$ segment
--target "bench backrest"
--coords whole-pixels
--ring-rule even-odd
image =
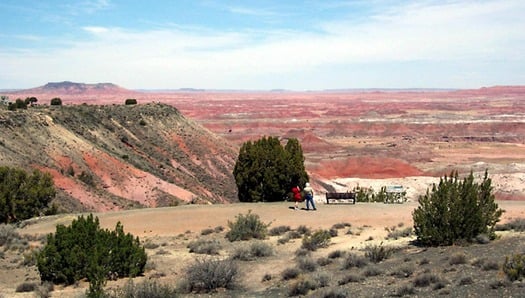
[[[326,198],[329,199],[355,199],[356,194],[352,192],[329,192],[327,193],[326,194]]]

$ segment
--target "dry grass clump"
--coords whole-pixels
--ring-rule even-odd
[[[393,295],[393,296],[397,297],[410,296],[415,294],[415,290],[412,286],[408,285],[403,285],[397,289]]]
[[[385,229],[388,233],[386,237],[387,240],[391,239],[396,240],[400,238],[410,237],[413,233],[413,228],[409,227],[402,229],[397,229],[403,227],[403,223],[398,224],[398,226],[386,227],[385,228]]]
[[[345,275],[342,279],[338,281],[338,285],[344,285],[350,283],[359,283],[363,281],[364,281],[364,277],[354,274],[347,274],[349,275]]]
[[[29,246],[29,242],[26,236],[22,236],[18,233],[13,225],[7,224],[0,224],[0,246],[3,246],[5,251],[9,250],[22,252],[26,250]]]
[[[349,223],[344,222],[340,223],[337,223],[333,225],[332,224],[332,229],[343,229],[349,227],[351,227],[351,224]]]
[[[282,279],[285,280],[290,280],[294,279],[298,277],[300,273],[300,271],[298,268],[294,267],[291,267],[284,269],[281,274]]]
[[[383,272],[378,268],[374,266],[369,266],[368,268],[367,266],[363,272],[363,275],[367,277],[376,276],[381,275]]]
[[[360,268],[365,267],[368,263],[367,258],[364,257],[353,253],[351,253],[345,258],[341,267],[345,270],[352,268]]]
[[[303,248],[300,248],[295,251],[296,258],[297,257],[304,257],[309,256],[311,255],[311,251],[307,249]]]
[[[306,258],[304,258],[298,259],[298,268],[305,272],[313,272],[317,269],[317,265],[318,265],[312,258],[308,257]]]
[[[332,278],[331,277],[328,273],[323,272],[316,274],[313,278],[313,279],[318,285],[318,287],[323,288],[328,286]]]
[[[467,277],[463,277],[459,280],[458,285],[462,286],[465,285],[473,284],[474,282],[474,280],[469,276],[465,276]]]
[[[294,296],[307,295],[309,291],[317,289],[318,285],[315,282],[308,279],[302,279],[293,283],[290,287],[288,292],[288,296]]]
[[[209,235],[215,232],[215,230],[211,228],[206,228],[202,230],[201,231],[200,233],[202,236]]]
[[[388,258],[395,252],[396,248],[388,246],[383,246],[382,243],[381,244],[367,245],[364,249],[366,258],[375,263],[379,263],[383,260]]]
[[[317,264],[322,267],[326,266],[333,263],[333,260],[325,257],[321,257],[317,259]]]
[[[414,270],[415,269],[411,266],[405,265],[406,266],[402,266],[395,269],[390,275],[400,278],[405,278],[409,277],[413,274]]]
[[[238,287],[239,269],[235,262],[231,259],[226,259],[222,260],[214,258],[205,258],[201,259],[196,259],[196,262],[187,267],[186,272],[185,279],[181,282],[180,289],[188,293],[208,293],[220,288],[222,288],[230,290]]]
[[[271,245],[260,241],[251,243],[249,246],[238,247],[232,254],[232,258],[243,261],[251,261],[263,257],[267,257],[273,255],[273,249]]]
[[[422,273],[414,278],[413,283],[414,287],[427,287],[434,283],[440,282],[441,280],[439,277],[433,274],[429,273]]]
[[[31,292],[35,291],[38,287],[38,286],[36,283],[32,282],[25,282],[23,283],[18,285],[16,288],[15,292],[20,293],[27,292]]]
[[[347,291],[343,289],[339,288],[328,288],[330,289],[323,290],[319,293],[319,297],[324,298],[344,298],[351,297]]]
[[[159,247],[160,245],[156,243],[155,243],[148,239],[144,242],[143,247],[146,249],[155,249]]]
[[[304,225],[300,225],[296,230],[298,233],[302,235],[309,234],[311,233],[311,229],[307,227]]]
[[[461,252],[462,253],[457,253],[451,256],[449,260],[449,264],[452,265],[456,265],[465,264],[467,263],[467,259],[465,254]]]
[[[330,232],[329,231],[320,229],[311,234],[308,234],[303,237],[302,244],[302,248],[312,251],[316,251],[319,248],[326,247],[329,245],[331,237],[332,237]]]
[[[290,231],[292,231],[291,230],[290,226],[281,225],[270,229],[269,231],[269,235],[272,236],[279,236],[284,234]]]
[[[341,250],[337,250],[333,251],[328,254],[328,258],[331,259],[335,259],[343,257],[345,254],[345,252]]]
[[[214,255],[218,255],[220,250],[222,247],[219,241],[215,240],[198,239],[198,240],[190,242],[187,247],[189,248],[189,252],[192,253],[203,254]]]
[[[143,282],[135,284],[131,278],[122,288],[115,289],[111,294],[107,293],[105,296],[112,298],[128,297],[139,298],[156,298],[173,297],[177,297],[177,292],[176,288],[158,283],[156,280],[144,280]]]

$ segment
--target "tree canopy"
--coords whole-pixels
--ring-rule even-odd
[[[264,137],[254,142],[250,141],[243,144],[240,149],[238,158],[234,168],[233,174],[238,188],[239,200],[243,202],[257,202],[280,201],[285,200],[292,186],[298,185],[302,188],[309,179],[304,166],[304,158],[301,146],[298,140],[294,138],[288,139],[284,148],[278,138],[274,137]]]

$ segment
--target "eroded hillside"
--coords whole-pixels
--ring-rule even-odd
[[[235,162],[236,150],[224,141],[195,122],[185,118],[174,106],[151,103],[142,105],[73,105],[32,107],[26,110],[8,111],[0,108],[0,165],[16,166],[29,170],[36,168],[52,174],[59,193],[57,203],[63,210],[86,210],[101,211],[145,207],[171,206],[183,203],[221,203],[235,201],[237,197],[235,184],[231,173]]]

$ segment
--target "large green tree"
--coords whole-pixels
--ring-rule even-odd
[[[56,193],[51,175],[35,169],[32,174],[27,174],[24,170],[7,167],[0,167],[0,222],[5,223],[14,222],[30,218],[42,214],[49,214],[54,209],[49,206],[52,199],[55,197]]]
[[[291,188],[295,183],[302,187],[309,179],[304,167],[304,158],[301,147],[297,139],[289,139],[284,148],[278,138],[274,137],[264,137],[256,141],[249,141],[243,144],[240,149],[238,158],[234,168],[233,174],[238,188],[239,200],[243,202],[278,201],[282,201],[287,197]]]

